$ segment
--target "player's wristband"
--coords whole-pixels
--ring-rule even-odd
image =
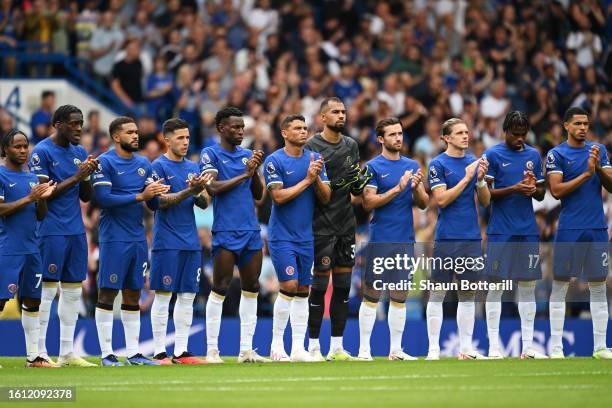
[[[484,179],[479,181],[478,181],[476,185],[478,188],[482,188],[482,187],[486,186],[486,183]]]

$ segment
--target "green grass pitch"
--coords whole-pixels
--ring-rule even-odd
[[[145,407],[185,407],[189,406],[212,407],[306,407],[310,408],[331,407],[442,407],[446,408],[471,407],[509,407],[552,408],[571,407],[591,408],[612,406],[612,361],[602,361],[584,358],[572,358],[564,360],[526,361],[514,359],[483,361],[458,361],[450,358],[439,361],[390,362],[385,359],[378,359],[374,362],[304,363],[276,363],[253,365],[238,365],[229,357],[223,365],[155,367],[118,367],[79,369],[24,369],[24,358],[0,358],[0,386],[76,386],[76,402],[44,404],[53,407],[68,407],[83,406],[88,408]],[[17,406],[11,402],[0,406]]]

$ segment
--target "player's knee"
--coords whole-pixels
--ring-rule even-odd
[[[99,291],[98,298],[98,303],[108,304],[112,304],[113,303],[116,296],[117,296],[118,292],[117,290],[105,288],[101,288]]]
[[[316,291],[326,292],[327,289],[329,284],[329,274],[323,274],[318,272],[314,274],[312,282],[312,288],[315,292]]]
[[[465,291],[461,290],[456,293],[460,302],[473,302],[475,299],[475,291]]]
[[[113,312],[113,304],[111,303],[104,303],[99,301],[96,305],[96,308],[101,310]]]
[[[351,273],[347,273],[346,272],[342,273],[338,273],[334,274],[332,280],[332,284],[335,291],[336,288],[349,289],[350,289],[351,285]]]
[[[23,298],[21,302],[21,304],[22,310],[30,312],[38,312],[40,304],[40,299],[32,298]]]
[[[123,290],[122,291],[123,303],[129,305],[138,305],[140,298],[140,290],[125,289]]]
[[[290,280],[286,281],[280,282],[280,289],[286,292],[292,293],[295,294],[298,290],[298,281],[296,280]]]
[[[380,294],[375,295],[374,294],[364,293],[363,295],[363,299],[365,302],[377,304],[379,301]]]
[[[138,304],[128,304],[125,303],[121,304],[121,309],[122,311],[131,312],[139,312],[140,310],[140,308]]]
[[[406,302],[407,296],[406,292],[398,291],[394,291],[389,294],[390,301],[400,304],[404,304]]]
[[[211,292],[215,292],[213,293],[217,295],[217,297],[222,299],[225,298],[225,297],[227,293],[227,286],[223,287],[214,286],[211,290]]]

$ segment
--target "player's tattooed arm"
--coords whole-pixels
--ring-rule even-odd
[[[315,181],[314,186],[314,190],[318,201],[324,204],[326,204],[330,201],[332,192],[331,188],[329,184],[322,181],[319,175]]]
[[[400,179],[397,185],[384,193],[378,195],[375,188],[366,186],[362,196],[363,208],[369,211],[385,205],[406,189],[410,182],[413,176],[413,171],[407,169]]]

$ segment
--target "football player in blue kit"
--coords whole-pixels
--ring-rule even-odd
[[[401,123],[398,118],[387,118],[378,122],[376,129],[377,140],[382,144],[382,153],[366,164],[372,176],[363,193],[363,205],[366,210],[374,210],[369,232],[368,264],[364,281],[363,298],[359,312],[360,345],[358,359],[366,361],[373,361],[370,350],[370,339],[376,317],[376,311],[381,291],[376,289],[373,283],[373,277],[369,262],[374,255],[393,259],[398,255],[414,256],[414,246],[415,238],[412,209],[413,204],[422,209],[427,208],[429,197],[422,183],[423,175],[417,162],[400,154],[403,141],[403,131]],[[405,325],[406,315],[405,303],[407,291],[394,290],[389,292],[388,324],[390,333],[390,347],[389,360],[413,360],[417,359],[403,352],[401,343]],[[395,269],[384,274],[383,281],[389,283],[407,281],[411,278],[409,269]]]
[[[535,294],[536,280],[541,279],[539,248],[539,231],[535,218],[532,202],[532,198],[542,202],[545,194],[545,181],[542,171],[542,160],[537,150],[525,144],[525,139],[529,130],[529,121],[525,113],[518,111],[512,111],[507,114],[503,123],[504,141],[488,149],[485,153],[489,165],[486,177],[491,193],[491,212],[487,232],[488,240],[486,268],[490,282],[497,283],[509,279],[518,281],[518,308],[521,321],[522,343],[522,359],[547,357],[533,347],[534,320],[536,311]],[[489,340],[489,349],[488,358],[502,359],[504,355],[499,342],[499,328],[502,305],[503,289],[489,289],[486,301],[486,315]]]
[[[17,294],[22,310],[22,325],[24,330],[27,356],[26,367],[49,368],[60,367],[39,355],[38,349],[40,329],[39,324],[39,309],[41,293],[42,270],[37,232],[37,221],[42,221],[47,213],[46,199],[53,193],[56,186],[54,180],[40,184],[35,174],[23,171],[28,159],[29,142],[24,133],[14,130],[1,137],[0,144],[0,156],[6,158],[4,164],[0,168],[0,266],[0,313],[4,308],[5,303]],[[3,336],[10,335],[6,332]]]
[[[122,293],[121,318],[124,327],[127,358],[126,365],[159,365],[159,362],[143,356],[139,351],[140,316],[139,299],[145,280],[148,262],[148,250],[143,220],[143,201],[153,210],[158,206],[158,196],[167,192],[170,186],[162,184],[162,179],[154,180],[151,165],[146,158],[135,153],[138,149],[138,128],[133,118],[126,117],[118,117],[109,124],[109,133],[114,143],[114,149],[99,156],[100,163],[93,177],[96,200],[101,209],[99,242],[100,240],[100,261],[98,277],[99,290],[95,316],[103,366],[116,366],[123,365],[114,354],[112,346],[113,314],[113,302],[120,289]]]
[[[60,322],[60,346],[58,364],[62,366],[79,367],[89,367],[96,366],[73,353],[73,340],[81,302],[82,284],[87,274],[88,246],[81,212],[80,201],[89,202],[93,194],[90,176],[97,168],[99,161],[88,155],[84,148],[79,145],[83,123],[83,115],[80,109],[72,105],[63,105],[56,110],[51,121],[57,132],[35,145],[29,164],[31,172],[38,176],[40,183],[52,180],[57,183],[56,189],[48,199],[48,214],[40,225],[42,270],[43,276],[42,292],[40,308],[40,327],[39,352],[42,357],[48,359],[46,347],[46,336],[51,305],[57,293],[58,282],[61,290],[58,306],[58,315]]]
[[[264,163],[264,175],[273,203],[268,232],[268,243],[272,260],[280,285],[280,292],[275,302],[273,316],[273,336],[271,350],[271,360],[278,361],[311,362],[317,361],[303,348],[309,311],[308,298],[314,260],[314,239],[312,226],[315,202],[328,203],[331,197],[331,191],[325,170],[323,158],[318,154],[304,148],[308,137],[307,129],[304,116],[299,115],[289,115],[281,122],[281,132],[286,145],[269,156]],[[290,357],[286,354],[283,341],[283,336],[289,318],[291,322],[292,342]]]
[[[429,181],[434,199],[439,208],[439,214],[435,230],[435,243],[433,253],[432,281],[439,284],[451,283],[454,277],[458,284],[462,281],[474,282],[480,279],[480,273],[484,268],[478,212],[474,198],[475,192],[481,205],[488,206],[490,201],[490,192],[484,180],[488,165],[486,159],[479,159],[465,152],[469,145],[469,134],[467,126],[461,119],[452,118],[442,124],[442,138],[447,144],[447,150],[431,160],[428,171]],[[457,326],[460,343],[459,359],[481,359],[486,358],[472,348],[472,339],[475,316],[475,292],[470,290],[458,290]],[[442,305],[446,292],[443,285],[441,289],[431,290],[426,311],[429,343],[428,360],[436,360],[440,358],[439,338],[443,315]],[[435,262],[450,259],[454,262],[452,268],[447,268],[447,262]]]
[[[254,200],[260,200],[264,193],[264,187],[257,170],[263,161],[263,151],[252,151],[241,147],[244,133],[244,123],[242,111],[234,107],[225,107],[216,113],[215,122],[220,138],[220,143],[202,150],[200,160],[200,168],[203,174],[210,173],[215,177],[206,187],[207,191],[213,198],[213,209],[214,219],[212,228],[213,240],[212,244],[213,262],[213,286],[206,308],[207,359],[208,363],[223,363],[218,351],[218,342],[223,304],[228,286],[233,276],[234,266],[238,266],[242,291],[239,309],[241,325],[239,363],[270,361],[258,355],[253,349],[252,341],[257,321],[257,299],[259,291],[259,276],[261,272],[263,243],[257,218]]]
[[[553,271],[554,279],[550,299],[550,315],[551,337],[549,344],[549,354],[551,358],[564,358],[562,338],[565,315],[565,299],[570,278],[578,278],[588,281],[590,292],[590,308],[593,324],[594,349],[593,357],[597,359],[612,359],[612,350],[607,348],[606,337],[608,318],[608,307],[606,291],[606,281],[609,265],[609,242],[607,224],[603,208],[602,185],[608,193],[612,191],[612,172],[605,146],[588,140],[589,118],[588,113],[580,108],[575,107],[567,110],[564,116],[564,127],[568,135],[567,141],[550,150],[546,159],[547,176],[551,192],[555,198],[560,199],[562,204],[556,236],[553,260]]]
[[[154,179],[161,178],[170,186],[170,190],[160,198],[159,207],[155,213],[151,259],[150,289],[156,291],[151,310],[151,320],[155,349],[153,358],[163,365],[180,364],[204,364],[207,362],[190,354],[187,347],[193,315],[193,303],[196,295],[199,291],[202,267],[201,246],[196,225],[193,205],[204,209],[208,206],[204,192],[205,184],[212,179],[212,174],[206,174],[200,177],[199,164],[185,158],[188,152],[190,136],[188,123],[181,119],[173,118],[163,122],[162,131],[169,150],[152,163]],[[173,357],[169,358],[166,351],[166,335],[169,304],[173,293],[177,293],[173,316],[175,331],[175,341]]]

